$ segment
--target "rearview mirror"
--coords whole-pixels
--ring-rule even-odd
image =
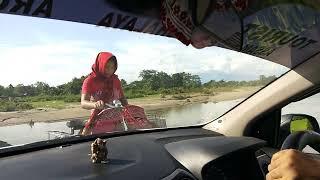
[[[310,130],[320,133],[318,121],[313,117],[309,115],[301,114],[286,114],[281,116],[281,120],[279,136],[279,141],[278,145],[281,146],[286,137],[291,133],[299,131],[303,131]]]

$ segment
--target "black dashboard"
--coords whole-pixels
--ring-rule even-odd
[[[225,179],[229,180],[238,179],[264,179],[259,166],[256,156],[256,152],[264,146],[265,142],[256,138],[246,137],[225,137],[220,134],[199,128],[191,128],[187,129],[179,129],[135,134],[131,135],[108,138],[107,146],[109,151],[107,164],[92,164],[90,160],[90,146],[91,142],[85,142],[68,146],[58,147],[5,157],[0,158],[0,179],[10,179],[14,180],[23,179],[115,179],[163,179],[167,180],[210,179]]]

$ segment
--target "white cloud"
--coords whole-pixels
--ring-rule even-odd
[[[153,69],[166,72],[170,74],[184,71],[194,74],[199,74],[204,81],[212,79],[239,80],[256,79],[260,74],[271,75],[283,73],[287,69],[282,66],[251,56],[219,48],[213,47],[200,50],[185,46],[176,40],[165,38],[159,38],[154,36],[146,35],[136,39],[132,39],[125,42],[113,42],[112,47],[117,50],[113,53],[117,56],[119,67],[117,73],[121,79],[126,79],[129,83],[138,79],[139,72],[144,69]],[[37,81],[43,81],[53,85],[58,85],[69,81],[74,77],[78,77],[88,74],[91,70],[91,66],[95,59],[96,55],[99,51],[104,49],[104,45],[90,46],[95,43],[90,42],[66,40],[62,41],[52,41],[47,40],[32,46],[20,45],[4,45],[0,46],[0,65],[1,69],[0,74],[0,84],[6,86],[10,84],[16,85],[20,83],[27,84],[35,83]]]
[[[136,80],[139,72],[144,69],[154,69],[160,71],[164,71],[170,74],[184,71],[190,73],[204,75],[203,79],[206,80],[218,78],[219,79],[232,80],[230,79],[241,80],[256,79],[260,74],[269,75],[279,75],[285,72],[287,68],[277,64],[252,56],[220,48],[215,47],[199,50],[169,41],[154,42],[149,39],[149,41],[142,41],[123,44],[117,44],[117,48],[119,49],[118,57],[119,61],[119,73],[121,77],[129,81]],[[216,74],[221,74],[225,77],[217,77]]]
[[[174,39],[139,33],[136,33],[109,28],[97,28],[91,25],[33,18],[19,18],[18,16],[4,15],[0,17],[0,21],[6,25],[2,30],[2,35],[0,38],[0,85],[7,85],[11,84],[15,85],[20,83],[29,84],[39,81],[43,81],[53,85],[58,85],[69,81],[74,77],[78,77],[90,73],[92,64],[96,56],[99,51],[112,51],[117,57],[119,61],[119,68],[117,72],[120,78],[125,79],[130,82],[138,79],[139,72],[144,69],[153,69],[166,72],[170,74],[182,71],[200,75],[203,81],[214,79],[239,80],[256,79],[260,74],[271,75],[278,75],[286,71],[284,67],[255,57],[214,47],[199,50],[190,46],[188,47]]]
[[[96,53],[96,49],[88,48],[83,42],[66,41],[62,41],[58,43],[41,44],[30,46],[19,45],[14,47],[10,46],[1,46],[0,49],[1,52],[0,57],[0,65],[1,69],[0,74],[1,77],[0,84],[6,86],[10,84],[16,85],[20,83],[27,84],[31,84],[37,81],[43,81],[53,85],[56,85],[64,83],[70,80],[74,77],[78,77],[90,72],[90,66],[93,62],[92,57],[94,57]]]

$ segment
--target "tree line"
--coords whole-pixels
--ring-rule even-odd
[[[121,79],[121,82],[126,95],[130,98],[138,96],[145,94],[146,95],[162,93],[167,94],[174,93],[178,93],[182,91],[191,91],[196,89],[198,90],[204,88],[231,87],[250,86],[262,86],[267,84],[277,78],[276,76],[270,76],[260,75],[259,79],[250,81],[228,81],[220,80],[218,81],[214,80],[204,83],[201,82],[199,75],[194,75],[186,72],[176,73],[170,75],[162,71],[150,70],[144,70],[140,72],[139,77],[142,79],[128,83],[123,79]],[[6,87],[0,85],[0,97],[4,98],[13,97],[27,97],[46,96],[50,96],[54,98],[61,96],[79,95],[81,91],[82,84],[86,76],[83,76],[79,78],[73,78],[70,82],[57,86],[51,86],[44,82],[36,82],[35,84],[27,85],[19,84],[15,86],[10,85]]]
[[[181,94],[184,93],[198,92],[206,94],[212,94],[222,88],[222,91],[247,86],[264,86],[278,77],[274,76],[270,76],[260,75],[257,80],[247,81],[236,81],[212,80],[203,84],[199,76],[184,72],[176,73],[170,75],[162,71],[150,70],[144,70],[139,73],[140,80],[134,81],[128,84],[123,78],[121,81],[125,95],[128,99],[142,97],[150,95],[159,94],[163,97],[170,94],[179,99],[184,99]],[[18,84],[17,86],[10,85],[6,87],[0,85],[0,111],[9,111],[31,109],[33,109],[32,102],[38,102],[58,100],[65,102],[80,102],[80,94],[83,82],[86,76],[83,76],[79,78],[73,78],[71,81],[58,86],[51,86],[44,82],[39,82],[29,85]]]

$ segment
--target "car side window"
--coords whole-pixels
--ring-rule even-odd
[[[282,108],[282,115],[287,114],[304,114],[312,116],[318,120],[318,124],[319,123],[320,117],[320,93],[317,93],[317,94],[296,102],[293,102]]]
[[[282,115],[291,114],[303,114],[308,115],[314,117],[317,121],[319,125],[320,121],[320,93],[317,93],[317,94],[296,102],[293,102],[282,108]],[[319,154],[320,153],[316,151],[309,146],[308,146],[302,151],[315,154]]]

